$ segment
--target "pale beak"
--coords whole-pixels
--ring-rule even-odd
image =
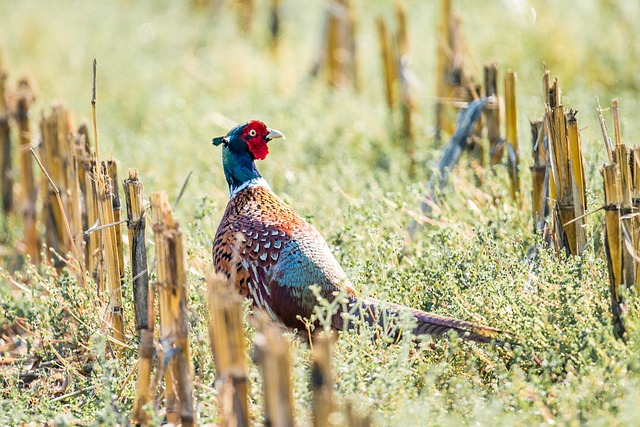
[[[272,139],[281,138],[285,139],[285,138],[284,134],[277,130],[269,128],[267,128],[268,133],[266,136],[266,141],[268,142],[272,140]]]

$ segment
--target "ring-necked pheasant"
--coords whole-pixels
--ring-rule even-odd
[[[213,259],[215,271],[224,274],[235,286],[244,297],[252,298],[254,306],[264,310],[274,319],[290,327],[304,330],[304,325],[298,318],[310,319],[318,300],[310,287],[315,284],[319,287],[321,296],[329,300],[341,293],[347,297],[345,306],[353,316],[361,316],[367,323],[380,322],[383,317],[393,317],[404,311],[412,314],[418,324],[413,331],[415,335],[426,334],[441,336],[450,330],[456,331],[462,338],[482,342],[490,342],[498,331],[492,328],[380,301],[370,297],[360,298],[323,238],[314,227],[310,225],[276,195],[256,168],[255,159],[263,160],[269,152],[267,144],[273,139],[285,137],[281,132],[266,127],[262,122],[255,120],[235,126],[226,136],[212,139],[215,146],[222,145],[222,157],[224,172],[230,191],[230,197],[213,243]],[[339,312],[332,317],[332,326],[337,329],[343,329],[345,319]]]

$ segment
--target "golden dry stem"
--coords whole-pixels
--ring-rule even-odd
[[[138,371],[136,390],[136,396],[132,412],[132,419],[142,425],[148,424],[148,413],[143,409],[145,405],[151,401],[150,381],[152,368],[154,347],[153,340],[155,318],[154,314],[153,293],[149,291],[145,237],[145,214],[143,184],[139,179],[136,169],[129,169],[127,178],[123,183],[127,212],[127,218],[130,252],[130,259],[134,305],[135,327],[140,335]]]
[[[331,345],[334,337],[330,334],[328,335],[324,332],[319,332],[313,340],[312,357],[311,385],[313,394],[312,404],[313,422],[314,427],[329,427],[334,424],[331,421],[331,416],[336,410],[337,406],[333,396],[333,390],[335,379],[331,367]]]
[[[392,110],[396,102],[396,89],[395,85],[396,77],[395,72],[396,68],[394,64],[392,52],[392,45],[388,31],[384,21],[380,16],[377,20],[378,35],[382,62],[384,71],[385,91],[388,108]]]
[[[254,342],[255,348],[255,360],[260,367],[263,379],[263,395],[265,424],[274,426],[291,427],[295,425],[291,377],[291,363],[289,351],[289,342],[283,337],[278,328],[271,323],[269,319],[261,318],[259,324],[258,331],[255,336]]]
[[[136,395],[132,411],[132,420],[136,423],[144,426],[148,424],[149,418],[144,406],[151,402],[151,388],[150,381],[153,362],[154,347],[153,342],[153,329],[149,330],[140,330],[140,336],[139,357],[136,390]]]
[[[220,419],[223,426],[247,426],[251,424],[248,406],[248,369],[246,361],[246,339],[243,326],[243,313],[242,298],[235,289],[231,288],[228,279],[222,275],[208,275],[207,279],[208,289],[209,319],[208,324],[209,340],[214,358],[221,398],[218,405]]]
[[[24,237],[25,253],[31,258],[31,262],[35,263],[39,263],[39,246],[36,219],[36,204],[38,193],[35,181],[31,151],[31,130],[29,116],[29,110],[35,99],[35,92],[30,81],[26,78],[19,80],[17,91],[17,102],[16,121],[18,125],[19,139],[19,153],[22,189],[22,209],[24,225]]]
[[[519,177],[518,173],[519,151],[517,117],[516,77],[515,71],[508,71],[505,75],[504,79],[505,95],[505,110],[506,132],[506,141],[508,145],[508,162],[510,175],[511,189],[511,195],[514,201],[517,200],[517,193],[519,193]]]
[[[149,304],[149,291],[145,237],[146,223],[143,184],[139,179],[137,169],[128,169],[129,177],[123,181],[127,213],[127,221],[129,245],[129,252],[134,304],[135,327],[136,331],[153,328],[153,319],[148,316],[149,310],[153,308]]]
[[[500,103],[498,97],[498,87],[497,83],[498,75],[497,64],[488,64],[484,66],[484,81],[485,97],[494,97],[496,102],[490,102],[484,110],[483,113],[485,120],[485,125],[490,146],[490,163],[492,166],[501,163],[504,153],[504,145],[501,138],[500,125]]]
[[[534,227],[534,232],[542,232],[545,226],[546,220],[546,214],[548,207],[548,182],[547,175],[549,166],[546,161],[547,155],[546,151],[544,147],[545,127],[542,121],[530,122],[532,139],[532,149],[533,165],[531,166],[532,188],[532,212]]]
[[[619,292],[619,289],[625,275],[623,271],[623,245],[622,241],[623,237],[621,228],[620,211],[620,206],[623,200],[621,185],[620,173],[618,164],[605,165],[602,170],[604,180],[605,204],[605,248],[607,256],[609,270],[611,294],[612,298],[611,305],[614,324],[614,331],[620,338],[624,332],[624,328],[621,317],[622,311],[622,303]]]
[[[108,313],[107,322],[111,328],[112,337],[119,341],[125,342],[125,333],[124,318],[122,308],[122,293],[120,265],[117,252],[118,247],[115,227],[111,226],[96,231],[101,234],[103,244],[106,275],[105,286],[105,295],[100,296],[105,297],[108,304]],[[101,168],[97,171],[96,182],[98,205],[98,214],[100,225],[108,225],[114,223],[113,212],[113,189],[111,181],[106,172],[107,165],[103,163]],[[116,351],[117,357],[121,356],[121,351]]]
[[[53,248],[57,254],[65,254],[71,251],[74,257],[80,266],[80,272],[77,276],[79,282],[84,284],[84,261],[82,225],[82,209],[79,180],[78,167],[79,162],[76,144],[77,138],[73,135],[70,115],[62,104],[53,103],[50,114],[42,116],[40,123],[42,142],[40,146],[40,160],[36,158],[42,169],[43,217],[45,225],[45,241],[48,248]],[[56,257],[55,265],[61,267],[64,263],[61,259]]]
[[[197,424],[194,414],[192,372],[188,341],[188,327],[186,253],[184,246],[184,238],[178,223],[174,221],[166,192],[155,192],[150,195],[153,229],[155,238],[160,320],[160,333],[164,348],[165,374],[165,392],[167,421],[176,424],[180,423],[184,426],[193,426]]]
[[[326,59],[327,77],[330,86],[338,88],[345,88],[350,79],[357,89],[357,78],[355,50],[355,17],[352,11],[349,0],[331,0],[330,6],[327,10],[327,26],[325,51],[324,55]]]

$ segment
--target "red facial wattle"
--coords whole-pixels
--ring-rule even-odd
[[[262,160],[266,157],[269,152],[267,144],[266,135],[269,133],[265,124],[257,120],[255,120],[248,123],[245,127],[242,133],[242,136],[246,142],[249,150],[253,155],[255,159]]]

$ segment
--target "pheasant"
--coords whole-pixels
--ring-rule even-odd
[[[255,160],[263,160],[269,153],[268,143],[275,138],[285,138],[281,132],[269,128],[262,122],[255,120],[235,126],[226,136],[213,138],[213,145],[222,145],[222,159],[225,177],[230,191],[230,198],[215,237],[212,252],[215,272],[224,274],[244,297],[252,299],[253,307],[266,311],[271,318],[289,327],[303,331],[305,326],[302,320],[311,318],[318,300],[311,286],[318,285],[320,296],[332,302],[340,294],[346,301],[341,305],[349,314],[370,324],[385,324],[384,319],[397,317],[403,312],[409,312],[418,323],[412,332],[417,335],[428,334],[439,337],[452,330],[464,339],[480,342],[491,342],[499,330],[386,302],[369,297],[360,297],[318,231],[304,220],[275,194],[256,168]],[[352,322],[347,322],[343,312],[338,312],[331,317],[331,326],[336,329],[351,328]]]

